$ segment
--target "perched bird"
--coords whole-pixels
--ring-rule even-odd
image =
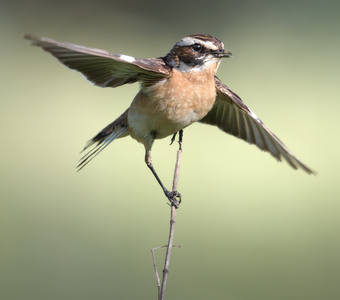
[[[279,161],[284,158],[291,167],[295,169],[301,168],[309,174],[315,173],[286,147],[253,112],[245,105],[238,95],[233,92],[216,77],[216,72],[222,59],[233,55],[225,50],[224,45],[219,39],[207,34],[198,34],[190,35],[177,42],[167,55],[159,58],[143,59],[82,46],[27,34],[25,38],[32,41],[32,45],[39,46],[54,56],[62,63],[70,69],[78,71],[93,84],[100,87],[116,87],[129,83],[140,82],[140,90],[133,100],[129,108],[119,117],[100,132],[86,144],[84,151],[93,145],[93,149],[83,156],[78,166],[80,170],[115,139],[130,136],[145,146],[145,162],[156,178],[170,202],[178,207],[181,195],[176,191],[171,192],[165,188],[153,167],[151,156],[151,149],[155,139],[161,139],[175,134],[195,122],[213,125],[228,133],[249,143],[254,144],[262,150],[268,152]]]

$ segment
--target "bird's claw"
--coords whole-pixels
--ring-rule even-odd
[[[177,132],[175,133],[174,133],[171,139],[171,141],[170,145],[172,145],[175,140],[176,134],[177,136]]]
[[[173,205],[177,208],[178,208],[180,203],[181,203],[181,194],[179,192],[175,191],[169,192],[171,191],[165,190],[167,191],[164,191],[166,196],[172,205]]]

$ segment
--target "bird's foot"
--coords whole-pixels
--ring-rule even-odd
[[[171,145],[172,145],[175,140],[175,138],[177,134],[177,132],[175,132],[172,137],[171,140],[170,146]]]
[[[178,208],[180,203],[181,203],[181,194],[176,191],[173,191],[171,192],[167,190],[164,191],[164,192],[166,196],[172,205],[173,205],[177,208]]]

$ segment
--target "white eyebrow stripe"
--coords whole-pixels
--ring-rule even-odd
[[[123,55],[120,55],[120,59],[122,59],[123,60],[131,63],[131,62],[135,61],[135,58],[131,56],[125,55],[121,54]]]
[[[207,48],[209,49],[216,50],[218,49],[218,46],[217,46],[213,43],[209,41],[204,41],[190,37],[186,37],[177,43],[178,46],[187,46],[192,45],[196,43],[203,45]]]

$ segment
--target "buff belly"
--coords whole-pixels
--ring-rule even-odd
[[[172,77],[163,81],[151,88],[142,90],[137,94],[130,107],[128,117],[128,122],[129,132],[131,136],[141,142],[150,144],[155,139],[161,139],[173,134],[195,122],[201,119],[211,110],[216,98],[214,82],[203,82],[199,84],[189,78],[184,78],[180,73],[181,78],[176,78],[176,72]]]

